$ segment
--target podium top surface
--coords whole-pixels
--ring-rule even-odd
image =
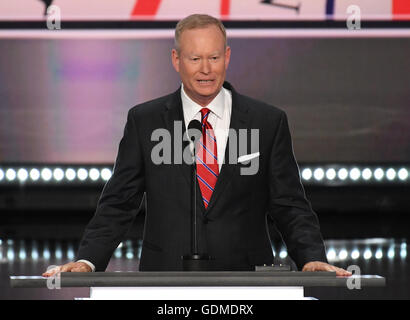
[[[386,282],[385,278],[377,275],[354,275],[350,277],[337,277],[334,272],[299,272],[295,271],[265,272],[261,271],[239,272],[224,271],[220,272],[211,272],[111,272],[77,273],[64,272],[53,278],[47,278],[40,276],[10,276],[10,285],[14,288],[37,288],[48,287],[47,284],[52,281],[58,281],[61,287],[172,287],[198,287],[205,286],[210,287],[233,286],[292,286],[315,287],[347,287],[349,281],[351,282],[360,281],[361,287],[384,287]]]

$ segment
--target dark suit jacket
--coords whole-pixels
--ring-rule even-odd
[[[232,109],[230,129],[260,129],[259,147],[248,142],[249,149],[240,151],[245,154],[259,151],[259,171],[254,175],[240,175],[242,165],[229,159],[230,141],[227,142],[225,159],[207,211],[198,195],[197,206],[199,253],[205,252],[212,256],[215,270],[253,270],[254,265],[273,264],[273,254],[267,226],[267,216],[271,217],[282,234],[290,256],[299,268],[309,261],[327,261],[317,218],[305,196],[293,150],[286,114],[282,110],[237,93],[229,83],[225,82],[223,86],[232,91]],[[90,260],[96,267],[96,271],[104,271],[113,252],[129,229],[145,192],[146,196],[146,214],[140,265],[140,271],[165,271],[182,270],[181,256],[190,252],[190,202],[191,170],[188,164],[167,164],[155,165],[151,160],[151,150],[159,141],[151,141],[151,134],[155,129],[164,128],[169,130],[173,139],[174,121],[181,121],[185,129],[180,93],[180,89],[171,94],[136,106],[129,111],[123,137],[120,143],[112,177],[105,185],[94,216],[88,225],[81,241],[77,258]]]

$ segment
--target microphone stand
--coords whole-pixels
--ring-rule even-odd
[[[193,149],[192,158],[193,162],[191,170],[192,175],[191,184],[191,253],[186,255],[182,256],[183,270],[186,271],[210,271],[210,267],[211,257],[207,254],[200,254],[198,250],[197,225],[197,211],[196,200],[197,202],[196,193],[197,180],[196,159],[196,155],[195,138],[189,137],[191,142],[193,143]]]
[[[194,152],[192,169],[191,194],[191,209],[192,215],[191,219],[192,225],[191,231],[192,229],[191,249],[191,253],[192,251],[193,255],[198,255],[198,249],[197,228],[197,224],[196,191],[196,179],[197,179],[196,160],[195,155],[196,149],[194,144]]]

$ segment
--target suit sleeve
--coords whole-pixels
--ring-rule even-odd
[[[89,261],[95,265],[95,271],[104,271],[114,251],[125,236],[135,217],[145,191],[144,166],[140,143],[139,142],[134,108],[129,111],[123,136],[120,142],[117,156],[112,175],[104,187],[98,202],[95,214],[87,226],[82,238],[77,255],[77,260],[85,260]]]
[[[321,234],[319,224],[317,217],[305,195],[305,192],[299,176],[299,169],[294,156],[292,142],[286,114],[282,112],[274,140],[271,152],[269,173],[270,205],[269,215],[272,217],[282,236],[290,256],[296,264],[299,270],[309,261],[320,261],[327,262],[324,243]]]

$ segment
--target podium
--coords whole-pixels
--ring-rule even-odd
[[[383,287],[386,283],[385,278],[377,275],[354,275],[350,277],[337,277],[334,272],[260,271],[247,272],[237,271],[226,271],[216,272],[106,272],[84,273],[61,273],[57,276],[50,278],[46,278],[39,276],[10,276],[10,284],[12,288],[43,288],[56,289],[70,287],[90,287],[90,296],[83,299],[102,300],[110,299],[133,300],[299,300],[304,299],[304,287],[342,287],[354,290],[365,287]]]

